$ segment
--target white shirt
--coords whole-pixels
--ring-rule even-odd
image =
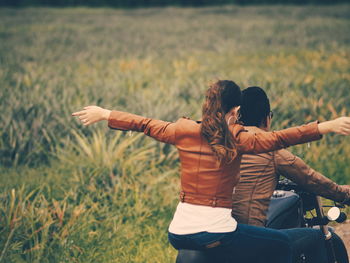
[[[227,208],[205,206],[201,205],[195,205],[183,202],[180,202],[178,205],[173,218],[168,229],[170,233],[177,234],[191,234],[205,231],[214,233],[231,232],[236,230],[237,224],[236,220],[231,216],[231,209]]]

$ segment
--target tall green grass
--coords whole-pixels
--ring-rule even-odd
[[[86,128],[70,116],[72,112],[93,104],[171,121],[183,116],[199,118],[203,95],[208,83],[216,78],[232,79],[242,86],[257,85],[265,88],[270,97],[275,114],[273,126],[277,129],[315,120],[324,120],[350,114],[350,38],[349,5],[331,6],[284,6],[186,8],[144,9],[132,10],[75,8],[69,9],[0,9],[0,164],[0,262],[173,262],[176,253],[167,242],[166,231],[176,205],[179,186],[177,153],[173,147],[158,143],[142,135],[111,131],[102,123]],[[291,150],[302,157],[316,169],[342,184],[350,184],[350,139],[339,136],[328,136],[308,146],[295,146]]]

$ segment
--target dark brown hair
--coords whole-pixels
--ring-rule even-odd
[[[209,88],[206,93],[206,97],[202,109],[202,119],[201,134],[208,142],[213,151],[220,161],[224,161],[229,162],[235,158],[237,154],[232,136],[228,128],[225,118],[225,116],[232,108],[241,104],[241,91],[239,86],[232,81],[226,80],[220,80],[208,86]]]
[[[262,88],[255,86],[246,88],[242,93],[242,104],[240,110],[241,117],[240,119],[244,124],[246,126],[256,126],[258,127],[267,125],[266,120],[270,113],[270,103],[266,93]]]

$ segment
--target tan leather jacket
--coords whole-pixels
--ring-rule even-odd
[[[229,127],[235,141],[237,147],[238,155],[232,162],[220,165],[207,142],[200,134],[200,122],[182,118],[173,123],[148,118],[128,113],[117,111],[112,111],[107,124],[110,128],[143,132],[159,141],[175,145],[179,153],[181,165],[181,188],[180,201],[192,204],[231,208],[232,206],[232,191],[234,186],[238,183],[240,178],[239,174],[241,158],[242,153],[260,153],[280,149],[288,146],[315,140],[320,139],[321,136],[318,130],[318,126],[316,122],[298,127],[286,129],[281,131],[255,134],[246,131],[243,126],[236,124]]]
[[[233,196],[233,201],[232,214],[238,223],[242,223],[259,226],[265,226],[266,215],[272,194],[278,181],[280,175],[285,177],[304,187],[308,191],[315,193],[326,198],[341,202],[350,196],[349,188],[337,184],[311,168],[305,164],[305,162],[285,149],[276,151],[252,155],[248,154],[243,155],[241,165],[241,179],[239,183],[236,187]],[[256,127],[246,127],[249,131],[257,133],[267,133]]]

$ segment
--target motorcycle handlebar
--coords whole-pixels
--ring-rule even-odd
[[[339,223],[342,223],[346,221],[347,217],[346,213],[342,212],[341,212],[339,217],[335,221]]]
[[[314,195],[303,188],[289,179],[285,178],[286,179],[279,180],[277,185],[276,188],[278,190],[283,190],[290,191],[307,193],[309,195]],[[332,207],[335,206],[339,208],[344,208],[348,205],[346,204],[337,202],[336,201]]]
[[[310,218],[305,219],[308,226],[314,226],[321,225],[319,226],[325,225],[334,220],[331,220],[325,216],[321,218],[320,217],[316,217]],[[341,212],[339,217],[335,220],[334,221],[338,223],[342,223],[347,219],[347,215],[343,212]]]

